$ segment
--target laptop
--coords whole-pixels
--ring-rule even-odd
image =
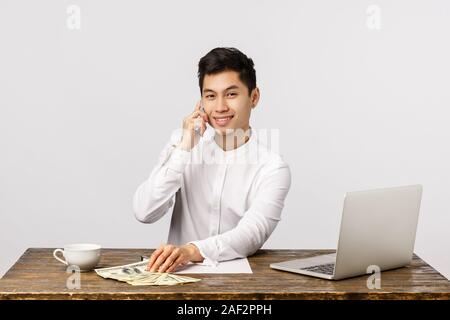
[[[345,194],[340,229],[339,239],[336,253],[322,255],[270,264],[270,268],[331,280],[338,280],[371,273],[375,270],[383,271],[406,266],[410,264],[412,259],[419,213],[422,193],[422,185],[411,185],[406,186],[349,192]]]

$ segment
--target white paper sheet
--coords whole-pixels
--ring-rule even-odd
[[[179,274],[186,273],[214,273],[218,274],[235,273],[253,273],[247,258],[243,258],[241,259],[237,259],[226,261],[220,262],[216,267],[212,266],[205,265],[197,263],[190,263],[178,271],[173,273]]]

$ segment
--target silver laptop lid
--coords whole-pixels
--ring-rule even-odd
[[[407,265],[411,262],[414,246],[422,192],[422,185],[412,185],[399,187],[350,192],[345,195],[337,253],[334,278],[338,279],[367,273],[367,268],[372,265],[379,267],[381,271]]]

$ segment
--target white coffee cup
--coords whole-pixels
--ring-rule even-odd
[[[71,244],[64,247],[64,249],[58,249],[54,250],[53,255],[57,260],[64,264],[68,266],[78,266],[82,272],[92,270],[98,263],[100,259],[101,253],[101,246],[96,244]],[[64,260],[57,256],[58,251],[62,253]]]

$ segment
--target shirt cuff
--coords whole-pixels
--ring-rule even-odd
[[[202,265],[215,267],[219,265],[218,258],[218,252],[214,252],[213,254],[208,254],[208,246],[206,246],[201,242],[203,241],[191,241],[187,244],[192,244],[196,246],[204,259],[204,261],[200,263],[196,263]]]
[[[189,162],[191,153],[190,152],[177,147],[174,147],[172,151],[169,159],[167,162],[167,167],[170,169],[179,173],[183,172],[188,162]]]

